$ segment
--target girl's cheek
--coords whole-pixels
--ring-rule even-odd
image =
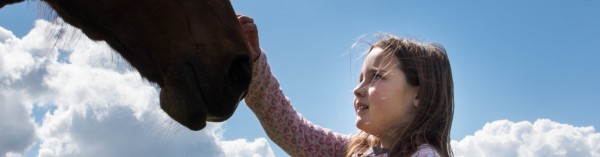
[[[375,97],[378,93],[375,89],[376,88],[370,87],[368,91],[368,97],[371,99]]]
[[[370,88],[369,93],[369,100],[372,102],[369,102],[373,105],[381,106],[382,104],[386,104],[388,100],[389,93],[385,92],[388,91],[385,86],[374,86]]]
[[[369,95],[369,100],[371,101],[370,104],[372,105],[376,105],[380,104],[384,101],[386,100],[383,100],[381,94],[384,94],[380,92],[382,91],[375,90],[375,87],[373,91],[372,89]]]
[[[373,97],[382,96],[379,94],[383,94],[382,91],[385,90],[383,86],[379,85],[379,83],[378,82],[374,82],[369,88],[369,95],[370,93],[371,97]]]

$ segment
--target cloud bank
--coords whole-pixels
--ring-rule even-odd
[[[262,156],[275,156],[266,139],[260,138],[252,140],[244,139],[226,140],[223,136],[222,124],[209,123],[205,129],[197,132],[189,131],[172,120],[160,109],[158,97],[160,89],[146,81],[104,43],[91,41],[83,36],[81,32],[59,22],[53,23],[42,20],[37,20],[31,32],[21,39],[14,36],[10,31],[0,27],[0,133],[0,156],[18,156],[29,155],[45,157],[94,156]]]
[[[467,136],[459,141],[451,141],[455,156],[460,157],[480,156],[491,157],[591,157],[600,157],[600,134],[592,127],[577,127],[567,124],[563,124],[546,119],[538,119],[533,123],[526,121],[516,123],[506,120],[500,120],[488,123],[480,130],[476,131],[473,135]]]

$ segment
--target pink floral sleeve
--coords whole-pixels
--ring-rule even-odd
[[[350,137],[340,135],[312,124],[295,111],[290,102],[285,96],[278,82],[271,72],[266,56],[263,52],[260,57],[254,64],[252,82],[245,100],[246,103],[255,114],[259,120],[268,137],[290,155],[296,157],[308,156],[312,157],[327,156],[343,156]]]

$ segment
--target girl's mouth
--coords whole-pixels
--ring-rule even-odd
[[[370,108],[369,107],[369,106],[362,104],[358,104],[356,108],[356,112],[358,113],[359,112],[364,111]]]

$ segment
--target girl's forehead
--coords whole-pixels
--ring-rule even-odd
[[[372,49],[371,50],[368,54],[363,65],[364,68],[371,67],[375,67],[382,68],[389,67],[390,64],[397,64],[398,62],[393,54],[385,51],[381,48],[376,47]]]

